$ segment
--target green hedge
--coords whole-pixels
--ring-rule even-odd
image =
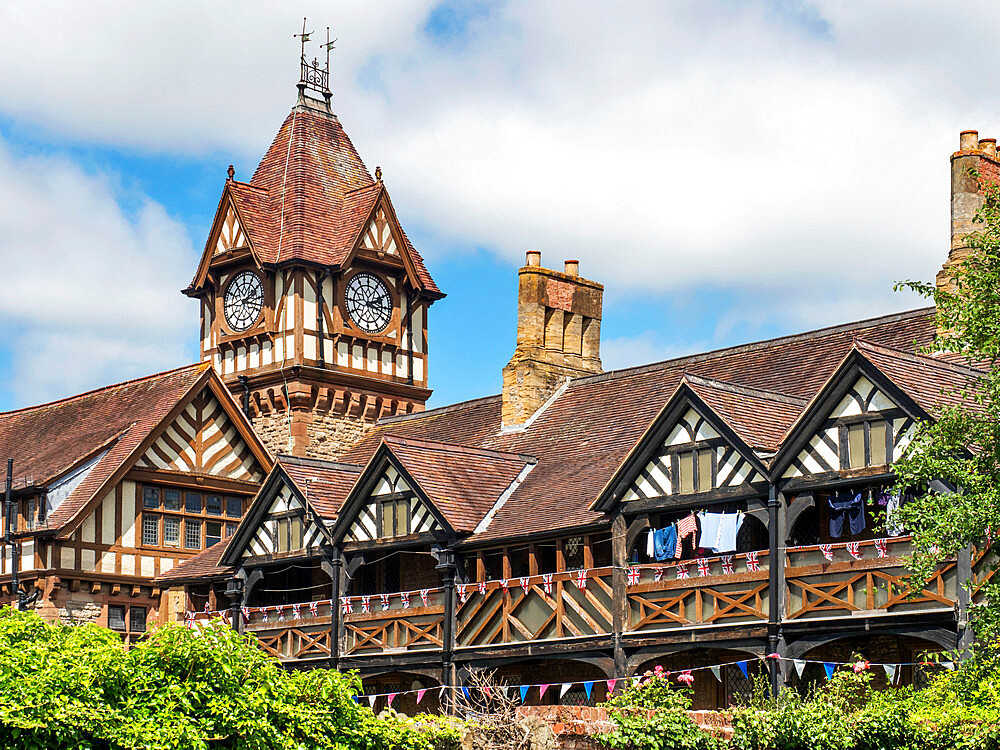
[[[125,650],[116,633],[90,624],[76,627],[49,624],[33,613],[23,613],[0,608],[0,747],[39,750],[43,748],[260,749],[428,750],[457,747],[459,729],[436,719],[377,718],[369,708],[354,701],[361,684],[356,676],[323,669],[287,671],[255,645],[220,622],[211,623],[200,633],[178,625],[163,626],[131,650]]]

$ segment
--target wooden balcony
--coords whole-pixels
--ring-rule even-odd
[[[714,631],[717,638],[778,623],[830,627],[862,618],[890,618],[895,615],[947,614],[954,611],[959,592],[959,562],[947,559],[926,585],[914,591],[906,577],[905,559],[913,550],[908,536],[881,541],[860,541],[848,549],[843,542],[826,550],[820,545],[783,549],[784,568],[775,575],[768,552],[741,553],[698,560],[634,566],[618,571],[611,567],[537,575],[528,578],[459,585],[454,591],[454,650],[471,654],[504,646],[531,645],[534,653],[576,645],[603,649],[615,629],[615,586],[624,584],[625,600],[621,607],[622,636],[636,643],[689,636],[693,629]],[[310,605],[252,608],[244,615],[243,630],[257,636],[263,649],[285,662],[301,662],[330,658],[333,627],[339,625],[340,639],[336,654],[342,657],[410,655],[436,662],[446,647],[448,605],[443,587],[410,593],[405,605],[402,595],[351,596],[349,613],[339,601],[335,612],[329,600]],[[991,575],[992,554],[972,550],[972,598]],[[779,581],[780,617],[772,617],[769,604],[771,580]],[[195,623],[210,614],[197,613]]]

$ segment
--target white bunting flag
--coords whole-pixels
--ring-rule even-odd
[[[376,695],[369,695],[368,698],[369,703],[371,708],[374,709],[375,704],[377,697]]]
[[[721,671],[721,666],[711,666],[710,668],[717,681],[722,682]]]
[[[807,661],[800,659],[794,659],[793,661],[794,667],[800,679],[801,678]]]
[[[572,688],[573,683],[562,683],[559,695],[560,699]]]
[[[891,686],[895,685],[896,680],[896,676],[898,665],[894,664],[883,664],[887,679],[890,685]]]

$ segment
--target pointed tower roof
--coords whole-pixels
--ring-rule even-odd
[[[299,99],[283,123],[249,183],[228,179],[222,202],[229,196],[240,214],[253,251],[260,262],[271,266],[301,262],[337,268],[348,262],[377,204],[389,198],[381,179],[373,178],[338,119],[325,102],[300,94]],[[408,256],[415,286],[435,299],[443,296],[424,265],[423,259],[400,228],[405,252]],[[202,265],[188,291],[200,288],[213,249],[207,246]]]

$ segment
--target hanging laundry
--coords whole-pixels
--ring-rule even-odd
[[[654,544],[654,560],[659,561],[673,560],[675,556],[675,551],[677,544],[677,530],[674,524],[655,531]]]
[[[830,510],[830,537],[839,538],[843,535],[845,518],[848,522],[849,530],[852,535],[856,535],[865,530],[865,513],[861,494],[848,491],[829,496],[828,503]]]
[[[646,554],[647,558],[651,560],[654,559],[655,542],[655,538],[656,530],[650,528],[647,538]]]
[[[723,514],[701,511],[698,515],[698,519],[700,523],[701,529],[698,546],[706,550],[714,552],[718,552],[718,543],[720,527]]]
[[[744,520],[744,513],[739,512],[732,514],[721,514],[719,527],[717,552],[731,552],[736,550],[736,541],[738,532]]]
[[[683,540],[690,536],[693,537],[697,531],[697,518],[693,512],[677,522],[677,537],[675,557],[679,560],[682,556],[683,546]],[[694,545],[694,540],[691,544]]]
[[[886,525],[887,533],[891,536],[899,536],[903,534],[905,530],[902,525],[900,517],[900,509],[902,505],[902,494],[898,492],[892,492],[888,497],[886,504]]]

